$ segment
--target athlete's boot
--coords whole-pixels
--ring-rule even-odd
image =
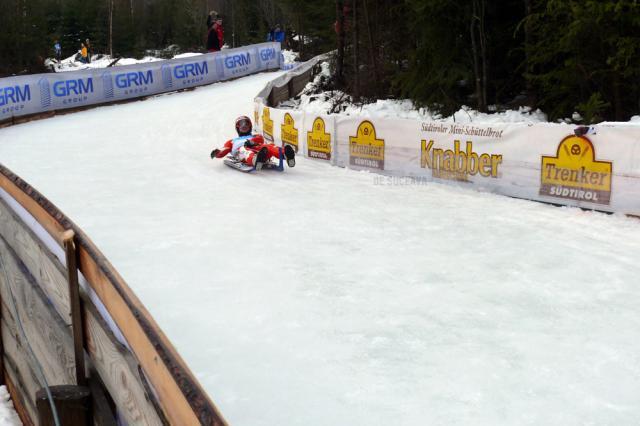
[[[285,145],[284,150],[284,155],[286,159],[287,164],[290,168],[295,166],[295,152],[292,146],[288,145]]]

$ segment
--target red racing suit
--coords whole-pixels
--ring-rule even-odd
[[[216,155],[216,158],[222,158],[230,154],[238,158],[243,162],[250,165],[255,165],[255,157],[260,150],[266,147],[267,151],[267,161],[273,158],[279,159],[281,154],[281,148],[277,147],[272,143],[266,143],[262,135],[255,134],[253,135],[240,136],[226,142],[223,147]]]

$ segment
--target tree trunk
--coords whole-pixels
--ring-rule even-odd
[[[480,0],[479,34],[481,59],[482,65],[482,100],[481,111],[486,113],[488,104],[487,94],[488,80],[488,63],[487,44],[485,28],[485,16],[486,4],[485,0]]]
[[[615,120],[618,121],[624,121],[624,112],[622,100],[621,87],[620,76],[618,72],[614,70],[613,75],[612,87],[613,91],[614,108]]]
[[[525,73],[524,77],[527,100],[531,107],[535,102],[534,88],[531,82],[532,67],[530,58],[532,46],[532,34],[531,24],[529,19],[533,13],[531,0],[524,0],[525,13],[524,34],[524,45],[525,59]]]
[[[479,56],[476,39],[476,33],[475,29],[476,25],[476,1],[474,0],[473,5],[470,22],[470,36],[471,40],[472,54],[474,73],[475,89],[476,105],[479,111],[481,104],[481,91],[481,81],[479,61]]]
[[[109,2],[109,20],[108,18],[109,26],[109,37],[108,46],[109,54],[112,58],[113,56],[113,0],[108,0]]]
[[[343,83],[344,52],[345,37],[344,22],[344,0],[336,0],[336,16],[337,48],[336,78],[336,82],[339,87],[341,87]]]
[[[353,41],[354,71],[354,87],[353,94],[355,100],[359,100],[360,94],[359,69],[359,36],[358,13],[357,0],[353,0]]]
[[[230,4],[231,11],[232,29],[232,48],[235,48],[236,46],[236,41],[235,22],[235,15],[234,13],[233,0]]]
[[[374,85],[374,92],[375,96],[379,96],[379,87],[381,80],[380,81],[379,71],[377,63],[376,52],[370,20],[368,4],[368,0],[363,0],[365,20],[365,24],[367,28],[367,35],[369,44],[369,48],[370,64],[372,68],[375,80]]]
[[[484,39],[484,4],[480,6],[480,0],[473,0],[472,5],[470,32],[475,79],[475,93],[477,100],[477,107],[479,111],[486,112],[487,108],[486,93],[486,86],[487,82],[486,77],[487,66],[486,61],[486,43]],[[478,43],[481,46],[478,48]]]
[[[302,15],[300,11],[298,11],[297,16],[299,44],[300,58],[305,61],[304,56],[305,41],[304,32],[302,26]]]

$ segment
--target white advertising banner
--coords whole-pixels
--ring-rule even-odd
[[[399,176],[417,176],[423,179],[460,184],[482,190],[515,197],[613,212],[640,214],[640,128],[632,126],[599,125],[595,134],[576,137],[573,126],[554,124],[508,124],[486,125],[426,122],[396,119],[370,119],[339,117],[336,125],[339,159],[338,164],[351,168]]]
[[[304,115],[302,112],[294,110],[283,110],[266,107],[262,107],[259,120],[262,124],[262,133],[265,138],[278,146],[291,145],[297,153],[301,154],[302,149],[304,146],[303,121]]]
[[[260,44],[179,59],[107,68],[61,73],[38,74],[0,79],[0,122],[16,116],[35,114],[48,111],[86,106],[141,97],[214,83],[280,67],[280,43],[263,43]]]
[[[383,174],[452,184],[514,197],[554,204],[640,216],[640,126],[627,123],[604,123],[592,126],[586,135],[577,136],[573,125],[550,123],[509,123],[487,124],[431,122],[405,119],[373,118],[306,113],[302,111],[265,108],[266,101],[274,84],[283,85],[305,68],[316,64],[317,60],[306,63],[297,71],[287,73],[265,87],[255,100],[256,114],[269,119],[267,132],[276,144],[282,144],[284,139],[292,140],[302,120],[302,133],[297,132],[299,142],[298,153],[307,157],[325,160],[334,165]]]
[[[303,131],[302,142],[302,154],[306,157],[320,161],[324,161],[330,164],[336,165],[340,155],[337,151],[337,139],[335,123],[336,117],[332,115],[312,114],[305,114],[302,127]]]
[[[588,135],[575,136],[575,126],[551,123],[529,124],[465,124],[419,121],[415,120],[327,115],[317,115],[294,110],[281,110],[264,106],[264,100],[258,97],[255,103],[264,136],[278,145],[286,143],[297,145],[299,155],[326,161],[334,165],[393,176],[413,177],[423,180],[447,183],[519,198],[610,212],[640,215],[640,127],[621,123],[597,125]]]

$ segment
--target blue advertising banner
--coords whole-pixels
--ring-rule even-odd
[[[0,79],[0,122],[15,117],[55,110],[80,107],[136,98],[205,85],[264,71],[280,69],[281,64],[280,43],[263,43],[219,52],[193,56],[185,58],[116,67],[60,73],[38,74]]]

